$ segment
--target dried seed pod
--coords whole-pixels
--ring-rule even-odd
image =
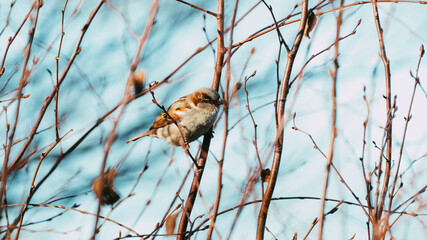
[[[92,183],[92,187],[95,194],[97,198],[101,200],[101,204],[104,204],[111,205],[118,201],[121,197],[115,192],[114,187],[114,181],[117,174],[117,169],[113,168],[110,168],[112,169],[108,169],[104,174],[104,177],[103,182],[101,176],[98,176]]]
[[[304,30],[304,35],[310,39],[309,33],[312,31],[317,22],[317,17],[313,11],[314,10],[310,10],[308,14],[307,20],[306,23]]]
[[[270,179],[271,172],[269,168],[265,169],[262,169],[260,176],[261,174],[261,178],[262,182],[268,182]]]

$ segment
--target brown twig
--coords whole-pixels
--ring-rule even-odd
[[[153,230],[151,234],[144,238],[144,239],[148,239],[152,234],[153,236],[153,240],[154,240],[154,237],[160,229],[164,224],[165,223],[168,216],[172,214],[169,213],[175,203],[175,202],[178,198],[179,194],[181,191],[191,171],[191,169],[189,169],[183,179],[180,186],[179,185],[178,192],[177,190],[175,196],[173,199],[168,209],[163,216],[162,220],[157,224],[156,225],[155,229]],[[179,203],[177,207],[181,207],[181,205]]]
[[[303,33],[307,18],[308,8],[308,0],[303,0],[302,5],[302,9],[300,25],[299,24],[298,32],[290,52],[288,52],[288,60],[286,64],[285,72],[282,80],[282,84],[279,99],[278,111],[278,115],[279,123],[276,129],[275,150],[271,170],[271,174],[262,204],[259,213],[258,218],[256,238],[258,240],[264,240],[264,235],[265,225],[267,217],[269,207],[276,183],[280,165],[283,145],[284,133],[284,128],[283,128],[285,113],[285,106],[288,93],[289,89],[289,83],[292,70],[293,64],[301,42],[303,37]]]
[[[365,209],[364,205],[360,202],[359,198],[350,187],[342,176],[339,172],[337,168],[335,166],[333,162],[332,161],[331,166],[337,174],[340,179],[341,182],[345,185],[348,190],[352,195],[355,199],[364,212],[365,214],[369,219],[369,220],[373,220],[372,219],[370,215]],[[313,144],[315,149],[319,151],[323,157],[327,160],[327,156],[318,146],[316,142],[313,138],[312,135],[300,129],[296,126],[295,121],[296,114],[294,114],[293,117],[293,125],[292,129],[296,131],[298,131],[308,136]]]
[[[385,204],[385,198],[388,191],[388,187],[390,178],[391,165],[392,157],[392,121],[393,117],[391,98],[391,80],[390,63],[388,58],[387,58],[383,35],[383,30],[381,26],[378,11],[377,0],[372,0],[372,5],[374,18],[377,31],[380,48],[380,57],[383,63],[385,72],[386,98],[386,104],[387,120],[385,128],[386,134],[386,158],[385,169],[382,188],[379,200],[376,204],[375,209],[375,215],[373,223],[372,222],[373,228],[373,240],[382,239],[382,230],[380,229],[382,212]],[[379,164],[379,171],[381,171],[381,166],[382,158],[381,156]],[[388,216],[387,221],[383,223],[388,224]],[[378,182],[380,177],[378,176]]]
[[[211,218],[211,222],[209,228],[207,239],[210,240],[212,236],[212,233],[215,227],[215,223],[218,212],[220,201],[221,200],[223,173],[223,167],[225,155],[226,146],[228,134],[229,107],[230,100],[229,97],[229,88],[231,77],[231,62],[232,48],[234,27],[237,13],[238,5],[239,0],[235,0],[234,8],[233,13],[230,24],[229,42],[229,46],[227,49],[228,54],[227,55],[227,61],[226,76],[224,92],[223,97],[224,102],[223,106],[224,120],[224,135],[222,148],[221,157],[218,163],[219,167],[218,174],[218,179],[216,199],[215,201],[213,213]]]
[[[290,53],[290,49],[286,43],[286,42],[281,33],[277,21],[273,12],[273,10],[272,6],[267,4],[264,0],[262,0],[262,1],[269,11],[273,19],[276,31],[279,39],[279,43],[284,45],[288,53],[289,51]],[[293,11],[297,8],[298,4],[296,4],[292,11],[288,16],[290,18],[292,14]]]
[[[334,63],[334,69],[331,71],[329,73],[332,79],[332,90],[331,94],[332,98],[331,134],[328,154],[326,168],[324,174],[323,186],[322,191],[322,197],[320,209],[318,239],[321,240],[323,239],[323,233],[324,221],[325,213],[324,215],[325,201],[329,180],[330,168],[333,160],[335,140],[337,135],[337,128],[336,124],[337,120],[337,77],[339,65],[338,61],[339,51],[339,41],[342,22],[344,0],[340,0],[340,7],[339,13],[336,19],[336,34],[334,47],[335,51],[333,63]]]
[[[63,136],[54,143],[47,151],[42,153],[39,161],[33,176],[30,188],[26,202],[23,207],[21,212],[20,217],[19,223],[15,239],[16,240],[19,238],[20,231],[22,226],[24,215],[28,207],[29,202],[33,195],[35,191],[34,192],[35,185],[34,185],[37,174],[42,162],[45,158],[51,151],[66,135],[72,131],[72,129],[71,129]]]
[[[247,81],[254,76],[255,76],[256,72],[255,70],[249,77],[245,78],[244,83],[244,88],[246,99],[246,108],[248,111],[248,115],[249,113],[254,129],[254,139],[252,143],[254,146],[259,166],[259,171],[257,172],[261,172],[262,169],[263,171],[263,164],[262,164],[258,148],[257,135],[257,125],[253,116],[252,112],[250,108],[249,97],[249,93],[247,89]],[[264,190],[263,183],[261,183],[262,193],[261,192],[262,198],[263,199],[264,197]]]
[[[16,0],[11,0],[10,6],[6,20],[6,22],[1,31],[0,32],[0,36],[2,35],[4,31],[9,25],[10,21],[10,17],[13,7],[16,2]]]
[[[406,204],[414,199],[423,193],[425,193],[427,189],[427,185],[426,185],[418,191],[413,195],[403,202],[396,207],[390,212],[392,213],[396,213],[396,211]]]
[[[233,221],[229,230],[229,231],[228,235],[226,239],[231,239],[231,236],[236,225],[239,217],[240,217],[243,210],[244,203],[245,203],[251,194],[254,190],[254,185],[259,181],[260,177],[259,171],[253,171],[252,168],[249,168],[248,173],[248,177],[246,177],[248,180],[246,184],[243,185],[245,186],[241,188],[243,192],[242,196],[240,199],[238,208]]]
[[[0,79],[1,77],[5,71],[4,65],[8,51],[11,45],[19,33],[25,23],[29,17],[31,13],[36,6],[36,2],[38,1],[34,1],[30,9],[26,15],[24,19],[18,28],[14,35],[14,36],[9,38],[8,43],[6,47],[5,52],[3,56],[2,62],[0,66]]]
[[[338,207],[345,201],[343,200],[342,200],[338,202],[336,206],[326,213],[325,214],[321,214],[323,215],[322,218],[324,218],[328,215],[335,213],[338,209]],[[318,218],[315,218],[310,228],[303,239],[303,240],[307,239],[308,236],[316,225],[316,224],[320,222]],[[325,202],[325,198],[322,197],[320,200],[321,202]],[[319,227],[320,229],[320,226]]]
[[[58,116],[58,109],[59,89],[59,61],[61,50],[64,34],[65,36],[64,27],[64,18],[65,10],[67,6],[68,2],[68,0],[66,0],[64,6],[64,7],[61,11],[61,35],[58,50],[56,58],[55,56],[56,64],[56,84],[55,89],[56,87],[55,104],[54,114],[55,124],[55,130],[56,138],[59,139],[60,134],[60,130]],[[62,152],[62,147],[61,150]]]
[[[45,99],[42,107],[35,123],[32,129],[18,154],[16,156],[14,160],[9,168],[13,168],[15,164],[16,164],[20,161],[33,139],[42,120],[47,109],[54,97],[56,93],[56,89],[53,89],[50,95]],[[78,39],[72,55],[69,60],[60,77],[59,78],[59,85],[62,84],[74,61],[77,56],[81,50],[80,46],[83,39],[88,28],[92,22],[97,13],[103,4],[105,0],[100,0],[97,5],[92,11],[87,21],[81,30],[81,33]]]
[[[187,5],[191,7],[206,13],[212,16],[217,17],[217,14],[208,10],[201,8],[192,4],[186,2],[182,0],[175,0],[177,1]]]
[[[301,68],[299,72],[293,79],[290,83],[291,85],[300,77],[301,77],[306,66],[314,59],[318,56],[331,49],[337,43],[336,39],[334,42],[327,47],[320,51],[310,56],[310,57],[304,64]],[[361,19],[359,19],[352,31],[348,34],[342,37],[340,37],[339,36],[338,41],[341,41],[357,33],[357,29],[361,23]]]
[[[276,26],[273,24],[265,28],[262,29],[266,29],[260,32],[259,31],[255,34],[253,34],[249,37],[233,45],[233,48],[239,47],[244,44],[253,40],[270,32],[275,30]],[[403,2],[410,3],[427,4],[427,2],[425,1],[419,1],[391,0],[378,0],[378,2],[384,3],[389,2],[396,3]],[[278,27],[280,27],[294,23],[300,22],[301,20],[302,19],[297,19],[287,22],[283,19],[278,21]],[[372,3],[370,2],[372,1],[358,1],[360,2],[353,3],[343,6],[343,8],[353,7],[353,6]],[[334,8],[320,12],[316,13],[317,18],[318,17],[327,13],[336,11],[340,9],[340,7],[336,8]],[[294,16],[298,15],[301,13],[296,13],[291,16]]]
[[[23,66],[21,75],[19,81],[19,86],[16,95],[17,100],[17,104],[15,113],[14,122],[10,133],[8,137],[8,144],[6,147],[3,166],[7,168],[9,160],[12,147],[14,143],[14,137],[18,125],[18,121],[20,113],[20,108],[22,96],[23,89],[26,85],[31,73],[32,72],[27,69],[27,65],[30,58],[34,37],[35,32],[37,25],[39,14],[39,10],[42,4],[40,0],[34,0],[32,9],[36,6],[36,11],[34,19],[32,28],[28,31],[29,37],[25,52]],[[0,194],[0,202],[3,202],[3,198],[6,194],[7,169],[3,168],[2,173],[1,187]],[[11,40],[9,38],[9,43]],[[0,213],[1,216],[1,210]]]
[[[359,160],[360,160],[362,170],[363,178],[365,182],[366,194],[366,199],[368,207],[369,214],[372,216],[373,206],[372,208],[371,192],[372,188],[371,181],[371,176],[372,176],[369,172],[369,178],[367,173],[366,172],[365,161],[366,143],[367,133],[367,129],[371,113],[370,105],[367,99],[366,94],[366,87],[364,87],[364,92],[363,99],[366,105],[367,111],[367,116],[364,122],[363,123],[363,130],[362,151],[362,155]],[[369,221],[368,224],[369,226]]]
[[[278,197],[272,198],[272,201],[291,200],[299,200],[297,201],[304,200],[322,200],[318,197],[302,196],[295,196],[293,197]],[[231,211],[250,205],[258,203],[262,203],[261,199],[257,200],[255,200],[237,205],[222,211],[218,213],[218,216],[220,216]],[[342,201],[342,204],[350,205],[351,206],[360,206],[359,203],[355,203],[353,202],[340,200],[336,199],[326,198],[325,201],[338,203]],[[205,218],[198,226],[195,227],[193,231],[199,231],[204,225],[206,223],[211,220],[209,218]],[[406,212],[401,211],[403,212],[399,212],[399,214],[402,213],[406,215],[413,215],[413,214]],[[422,216],[426,215],[424,214],[418,214],[416,215]],[[364,208],[368,208],[368,206],[362,205]],[[417,197],[420,193],[420,190],[416,195]],[[411,199],[415,197],[415,195],[411,198]],[[397,215],[397,212],[393,212],[396,213]]]
[[[204,135],[202,146],[202,150],[198,159],[198,164],[200,168],[196,170],[190,190],[184,208],[184,212],[181,217],[179,225],[178,230],[177,240],[181,240],[185,239],[184,233],[186,230],[190,215],[195,201],[206,162],[209,150],[210,143],[212,135],[212,128]],[[224,55],[226,51],[224,44],[224,0],[218,0],[217,23],[217,59],[215,67],[215,71],[212,86],[212,88],[218,91],[223,67]]]
[[[394,177],[393,184],[391,191],[389,195],[389,200],[388,207],[389,211],[391,210],[393,199],[395,195],[395,190],[399,173],[402,157],[404,145],[405,143],[407,131],[409,123],[409,122],[412,118],[412,116],[411,112],[417,87],[419,83],[419,77],[418,73],[421,60],[424,55],[425,51],[423,45],[421,45],[420,50],[420,54],[418,62],[416,69],[416,73],[414,77],[411,71],[411,77],[414,78],[414,85],[410,103],[409,106],[408,112],[406,117],[404,117],[405,121],[405,124],[402,138],[400,146],[399,155],[398,159],[397,166]]]
[[[141,236],[141,235],[132,229],[116,221],[109,218],[98,215],[82,210],[71,207],[66,207],[61,205],[41,204],[26,204],[29,206],[36,207],[40,207],[55,208],[69,210],[69,211],[73,211],[88,215],[95,216],[104,220],[108,221],[117,225],[131,232],[137,236]],[[6,206],[2,204],[1,208],[17,206],[25,206],[25,204],[10,204]]]
[[[114,122],[113,126],[107,138],[105,145],[104,157],[102,163],[99,176],[101,180],[100,186],[103,186],[105,179],[105,172],[106,164],[112,144],[114,143],[116,130],[119,122],[124,112],[125,108],[130,101],[130,96],[129,92],[127,88],[125,88],[123,96],[121,102],[122,107],[118,116]],[[136,69],[139,63],[141,54],[145,43],[149,36],[152,28],[153,28],[158,9],[159,0],[153,0],[146,24],[143,32],[140,38],[137,52],[131,64],[130,69],[128,80]],[[97,227],[99,218],[96,218],[94,227],[94,231],[92,237],[93,240],[100,229]],[[99,198],[98,201],[97,216],[100,213],[102,204],[102,198]],[[129,83],[126,84],[129,86]]]

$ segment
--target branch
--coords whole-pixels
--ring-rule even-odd
[[[18,229],[16,234],[15,239],[16,240],[20,237],[19,236],[21,229],[23,221],[24,215],[28,207],[28,205],[32,197],[35,192],[35,185],[34,185],[37,174],[40,168],[42,162],[45,158],[51,151],[66,135],[72,131],[73,130],[69,130],[64,136],[58,139],[57,140],[47,151],[42,153],[39,161],[33,176],[30,188],[26,202],[23,207],[21,212],[20,217]]]
[[[206,13],[212,16],[217,17],[217,14],[208,10],[206,10],[197,6],[194,5],[186,2],[182,0],[175,0],[177,1],[187,5],[191,7]]]
[[[334,152],[334,147],[335,141],[337,134],[337,129],[336,125],[337,119],[337,93],[336,89],[337,83],[337,77],[339,65],[338,63],[340,30],[341,30],[343,12],[343,8],[344,0],[340,0],[340,7],[339,13],[336,19],[336,38],[334,46],[335,46],[335,53],[333,62],[334,64],[334,70],[329,72],[331,76],[332,80],[332,116],[331,136],[329,145],[329,149],[323,184],[321,205],[320,209],[319,224],[318,239],[322,240],[323,238],[324,217],[325,217],[324,211],[325,205],[325,200],[329,181],[330,169],[333,160]]]
[[[212,135],[212,127],[204,136],[202,147],[199,157],[198,162],[200,168],[196,170],[190,190],[184,208],[184,212],[182,215],[178,229],[177,240],[185,240],[184,232],[185,233],[197,194],[203,173],[207,158],[209,150],[210,143]],[[226,50],[224,46],[224,0],[218,0],[217,25],[217,58],[212,86],[212,88],[218,91],[222,73],[224,56]]]
[[[303,37],[303,34],[308,14],[308,0],[303,0],[302,4],[302,8],[301,19],[297,35],[292,48],[288,55],[288,60],[286,66],[281,88],[280,97],[280,101],[278,107],[278,115],[279,123],[276,129],[275,152],[273,158],[273,162],[271,170],[271,175],[259,213],[258,219],[256,239],[259,240],[264,240],[264,235],[265,225],[267,217],[269,207],[278,175],[280,164],[283,145],[284,133],[284,128],[285,106],[288,93],[289,89],[289,83],[293,64],[301,42]]]
[[[100,169],[99,177],[100,181],[99,185],[103,187],[105,180],[105,172],[106,164],[110,151],[115,139],[117,127],[123,115],[125,109],[127,105],[130,101],[130,97],[128,88],[125,88],[121,102],[121,106],[120,112],[118,116],[115,120],[112,128],[110,132],[107,137],[104,149],[104,155],[101,168]],[[139,40],[139,44],[137,52],[132,62],[130,67],[130,71],[128,81],[134,73],[137,66],[145,43],[149,36],[154,24],[157,13],[159,2],[159,0],[153,0],[145,27],[141,36]],[[94,228],[93,234],[91,239],[95,239],[96,234],[99,232],[98,224],[99,218],[96,218]],[[97,215],[99,215],[101,210],[102,202],[102,198],[98,199]],[[125,86],[129,86],[128,82]]]
[[[96,15],[99,10],[105,1],[106,0],[100,0],[97,6],[92,10],[90,15],[87,21],[81,30],[81,33],[78,39],[72,55],[69,60],[59,79],[59,84],[58,86],[62,84],[75,59],[81,50],[80,46],[83,39],[88,28],[92,22]],[[48,107],[50,104],[56,93],[56,89],[53,89],[51,93],[45,100],[41,109],[38,117],[26,141],[25,142],[9,168],[13,167],[16,164],[20,161],[33,139]]]
[[[223,165],[228,134],[229,106],[230,101],[229,96],[229,88],[231,76],[231,64],[232,48],[234,27],[237,13],[238,5],[239,0],[235,0],[234,8],[232,17],[230,25],[229,46],[227,49],[228,54],[227,55],[227,63],[226,76],[225,87],[223,96],[224,102],[223,108],[224,114],[224,136],[221,157],[220,161],[218,162],[219,166],[218,175],[218,186],[216,198],[209,228],[207,239],[210,240],[213,232],[221,198],[222,188]],[[224,36],[221,37],[224,38]]]
[[[391,89],[391,76],[389,59],[387,58],[383,35],[383,30],[381,26],[378,11],[377,0],[372,0],[373,13],[375,21],[378,37],[380,48],[380,57],[383,63],[385,72],[386,98],[386,104],[387,120],[385,128],[386,134],[386,148],[387,146],[386,155],[386,164],[381,193],[379,198],[379,202],[376,202],[374,219],[373,226],[373,239],[375,240],[382,235],[379,225],[381,224],[380,218],[381,220],[382,213],[385,203],[384,203],[388,188],[390,177],[392,154],[392,118]],[[379,162],[379,171],[381,171],[382,156]],[[380,176],[378,176],[378,181],[380,181]],[[387,220],[386,224],[388,224],[388,215]]]

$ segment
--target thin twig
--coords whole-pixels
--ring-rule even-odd
[[[249,97],[249,93],[247,89],[247,81],[254,76],[255,76],[256,72],[255,70],[249,77],[245,78],[244,83],[244,88],[246,99],[246,109],[247,109],[253,124],[254,130],[254,139],[252,143],[253,143],[255,149],[256,155],[258,161],[259,167],[259,171],[257,172],[261,172],[262,169],[263,171],[263,164],[262,164],[258,148],[257,135],[257,125],[253,116],[252,112],[250,108]],[[262,191],[261,195],[263,200],[264,197],[264,190],[263,183],[261,183]]]
[[[372,219],[370,215],[365,209],[364,205],[360,202],[359,198],[350,187],[342,176],[339,172],[337,168],[335,166],[333,162],[332,161],[331,166],[337,174],[340,179],[340,180],[346,187],[358,203],[360,207],[361,207],[365,214],[369,219],[369,220],[373,220]],[[318,146],[316,142],[313,138],[312,135],[300,129],[296,126],[295,121],[296,114],[294,114],[293,117],[293,125],[292,129],[296,131],[298,131],[308,136],[313,144],[315,149],[319,151],[323,157],[327,160],[327,156],[326,155]]]
[[[276,29],[279,40],[279,43],[284,45],[288,53],[289,51],[290,53],[290,49],[286,43],[286,42],[283,37],[280,31],[280,29],[276,20],[275,15],[274,15],[272,6],[267,4],[264,0],[262,0],[262,1],[267,8],[269,10],[274,22]],[[287,16],[290,17],[293,11],[294,10],[295,10],[298,5],[297,3],[291,13]]]
[[[5,71],[4,65],[8,51],[11,45],[19,33],[23,26],[26,22],[34,8],[36,7],[36,2],[38,1],[34,1],[30,9],[26,15],[24,19],[18,28],[13,37],[11,37],[8,39],[8,43],[6,47],[5,52],[3,56],[2,62],[0,66],[0,79],[1,77]]]
[[[365,161],[366,141],[367,136],[367,129],[370,117],[371,112],[369,103],[366,96],[366,87],[364,87],[364,92],[363,99],[366,104],[367,112],[367,116],[364,122],[363,123],[363,130],[362,151],[362,155],[359,160],[360,160],[362,170],[363,178],[365,182],[366,194],[366,199],[368,207],[369,214],[372,215],[373,208],[372,205],[371,192],[372,188],[371,181],[371,174],[368,175],[366,172]],[[368,224],[369,226],[369,221]]]
[[[336,39],[334,42],[329,45],[329,46],[318,52],[310,56],[310,57],[304,64],[301,68],[299,72],[293,79],[290,83],[292,85],[297,79],[301,77],[305,68],[308,64],[309,63],[318,56],[331,49],[337,43]],[[342,37],[340,37],[339,36],[338,41],[341,41],[357,33],[357,29],[361,23],[361,19],[359,19],[352,31],[348,34]]]
[[[262,36],[276,29],[276,25],[272,24],[271,25],[265,28],[260,33],[259,31],[255,34],[253,34],[249,37],[233,45],[233,48],[239,47],[244,44]],[[392,0],[379,0],[378,2],[384,3],[388,2],[397,3],[401,2],[412,3],[423,4],[427,4],[427,2],[425,1],[418,1]],[[302,20],[300,19],[297,19],[287,22],[284,20],[279,20],[278,23],[278,27],[280,27],[294,23],[300,22]],[[370,4],[372,2],[370,1],[359,1],[359,2],[348,4],[342,7],[345,8],[352,7],[358,5],[366,4]],[[334,8],[320,12],[316,13],[317,18],[318,17],[327,13],[336,11],[340,9],[340,7],[336,8]],[[296,13],[291,16],[294,16],[298,15],[301,13]]]
[[[204,136],[202,145],[202,149],[199,156],[198,161],[198,165],[200,168],[196,170],[190,190],[184,208],[184,212],[181,217],[179,225],[178,230],[177,240],[181,240],[185,239],[184,232],[186,231],[189,220],[197,194],[200,184],[207,158],[209,150],[210,143],[212,135],[212,127]],[[217,23],[217,59],[215,67],[215,71],[212,86],[214,90],[218,91],[223,67],[224,55],[226,51],[224,44],[224,0],[218,0]]]
[[[29,77],[30,77],[31,71],[27,69],[27,65],[30,58],[33,42],[38,20],[39,15],[39,11],[42,5],[41,1],[35,0],[32,9],[36,6],[36,11],[34,19],[32,28],[28,31],[29,37],[25,52],[23,66],[21,75],[19,81],[19,85],[17,93],[16,92],[17,104],[15,113],[14,122],[11,131],[8,137],[9,139],[4,158],[4,162],[3,166],[7,168],[9,160],[12,147],[14,143],[14,137],[18,125],[18,121],[20,113],[20,108],[22,96],[23,89],[26,85]],[[7,172],[3,167],[3,172],[2,176],[0,198],[0,202],[4,201],[3,200],[3,195],[6,196],[6,190]],[[0,212],[0,218],[1,216],[1,210]]]
[[[29,206],[36,207],[40,207],[55,208],[78,212],[84,214],[95,216],[104,220],[108,221],[117,225],[131,232],[137,236],[143,236],[141,235],[132,229],[116,221],[109,218],[82,210],[71,207],[66,207],[61,205],[41,204],[27,204]],[[24,206],[25,204],[10,204],[6,206],[2,204],[1,208],[17,206]]]
[[[321,198],[320,197],[300,196],[296,196],[292,197],[276,197],[271,199],[272,201],[291,200],[319,200],[320,202]],[[259,203],[263,203],[261,199],[257,200],[255,200],[237,205],[222,211],[218,213],[218,217],[219,216],[234,210],[239,209],[246,206]],[[352,206],[360,206],[359,203],[352,202],[329,198],[326,198],[325,201],[338,203],[342,201],[343,204],[346,204]],[[206,223],[211,219],[207,218],[206,218],[197,226],[195,227],[193,231],[199,231],[203,226]],[[392,212],[395,214],[399,213],[400,214],[402,213],[406,215],[414,215],[414,214],[402,211],[403,212]],[[422,213],[421,214],[417,214],[417,216],[426,216],[426,214]],[[416,195],[417,197],[420,193],[420,190]],[[365,208],[369,206],[361,205]],[[411,198],[412,200],[415,196],[415,195]],[[427,186],[423,189],[426,190]]]
[[[24,215],[28,207],[29,202],[33,195],[35,191],[34,190],[35,185],[34,185],[37,174],[40,168],[42,162],[45,158],[58,143],[60,143],[61,140],[73,130],[71,129],[63,136],[54,143],[47,151],[42,153],[39,161],[33,176],[30,188],[26,202],[23,207],[21,212],[20,217],[19,223],[15,239],[16,240],[19,238],[20,231],[22,226]]]
[[[389,195],[389,202],[388,207],[389,211],[391,210],[393,199],[395,195],[395,190],[399,173],[402,157],[404,145],[405,143],[407,131],[409,123],[409,122],[412,118],[412,116],[411,112],[417,87],[419,82],[419,77],[418,73],[421,60],[424,55],[425,51],[423,45],[421,45],[420,50],[420,54],[416,70],[416,72],[415,76],[411,75],[414,79],[414,85],[410,103],[409,106],[408,112],[406,117],[404,117],[405,121],[405,124],[402,138],[400,146],[399,155],[397,166],[394,177],[393,184],[391,191]]]
[[[332,99],[331,134],[328,153],[326,168],[324,174],[323,186],[322,191],[322,197],[320,209],[318,239],[321,240],[323,239],[323,233],[324,221],[325,213],[324,215],[325,201],[329,180],[330,168],[332,164],[334,153],[334,149],[335,141],[337,134],[337,128],[336,124],[337,120],[337,77],[339,65],[338,60],[339,52],[339,41],[342,22],[344,0],[340,0],[340,7],[339,13],[336,19],[336,34],[334,47],[335,51],[333,63],[334,63],[334,69],[329,72],[331,76],[332,80],[332,93],[331,91]]]
[[[264,240],[264,235],[265,225],[269,207],[276,183],[278,175],[281,159],[283,145],[284,133],[283,124],[284,126],[285,109],[286,101],[289,89],[289,83],[294,61],[303,37],[303,33],[308,14],[308,0],[303,0],[302,5],[301,21],[298,29],[298,33],[294,42],[291,50],[288,54],[288,60],[286,64],[285,72],[282,81],[281,91],[279,96],[278,115],[279,123],[276,129],[275,148],[271,170],[271,175],[259,213],[258,218],[256,240]]]
[[[223,103],[224,123],[224,135],[222,147],[221,157],[218,163],[219,166],[218,175],[217,193],[210,225],[209,228],[207,239],[210,240],[212,236],[213,231],[215,227],[215,223],[218,212],[220,201],[221,200],[223,172],[223,167],[225,155],[226,146],[228,134],[229,107],[230,102],[229,93],[229,88],[231,77],[231,61],[233,37],[234,27],[237,13],[238,5],[239,0],[235,0],[234,8],[233,13],[230,24],[229,42],[229,46],[227,49],[228,54],[227,55],[227,61],[226,76],[224,92],[223,97],[224,105]]]
[[[107,137],[105,145],[104,156],[101,167],[99,176],[101,180],[100,185],[103,186],[105,179],[105,173],[106,163],[113,143],[115,139],[116,130],[119,123],[126,107],[130,100],[130,94],[127,88],[125,88],[121,102],[122,107],[118,116],[115,120],[112,128],[110,132]],[[130,67],[130,71],[128,79],[132,79],[130,77],[134,72],[138,66],[144,45],[150,34],[152,28],[153,28],[158,9],[159,0],[153,0],[144,31],[141,35],[139,42],[138,49],[132,62]],[[95,239],[96,234],[99,232],[98,224],[99,218],[96,218],[94,228],[93,234],[91,239]],[[97,215],[99,215],[101,210],[102,202],[102,198],[99,198],[98,201]],[[129,83],[126,84],[129,86]]]
[[[156,224],[156,226],[152,233],[143,239],[148,239],[152,234],[154,240],[154,237],[164,224],[166,222],[167,216],[171,215],[171,213],[169,213],[175,203],[175,202],[178,198],[179,194],[181,191],[191,171],[191,169],[189,169],[185,175],[181,183],[181,184],[176,192],[175,196],[170,204],[168,209],[163,216],[162,221],[161,219],[160,223]],[[181,205],[179,203],[177,207],[181,207]]]
[[[208,10],[201,8],[192,4],[186,2],[182,0],[175,0],[177,1],[187,5],[191,7],[206,13],[212,16],[217,17],[217,14]]]
[[[64,7],[61,11],[61,35],[58,50],[56,58],[55,56],[56,64],[56,84],[55,89],[56,87],[55,104],[54,114],[55,124],[55,130],[56,138],[59,139],[60,134],[60,130],[58,116],[58,109],[59,89],[59,60],[62,46],[63,38],[65,34],[64,29],[64,18],[65,10],[67,6],[68,2],[68,0],[66,0],[64,6]],[[61,150],[62,152],[62,147]]]
[[[345,201],[343,200],[342,200],[338,202],[336,206],[322,216],[324,218],[328,215],[335,213],[338,209],[338,207]],[[307,239],[308,236],[316,225],[318,222],[319,224],[319,219],[317,218],[315,218],[310,228],[307,233],[303,239],[303,240]],[[320,200],[321,202],[325,202],[325,198],[322,197]],[[320,229],[320,226],[319,227]]]
[[[59,78],[59,85],[62,84],[74,61],[77,56],[81,50],[80,46],[83,39],[88,28],[101,7],[106,0],[100,0],[97,5],[92,11],[87,21],[81,30],[81,33],[78,39],[76,44],[72,55],[69,60],[60,77]],[[33,139],[48,107],[53,99],[56,93],[56,89],[53,89],[50,95],[45,99],[42,107],[35,123],[25,142],[9,168],[13,167],[19,161],[20,161]]]
[[[381,218],[385,203],[385,198],[388,191],[390,177],[392,156],[392,115],[391,90],[391,80],[390,63],[388,58],[387,58],[385,45],[384,43],[383,30],[380,22],[377,3],[377,0],[372,0],[372,5],[374,18],[377,31],[380,48],[380,57],[383,63],[384,67],[385,75],[386,95],[386,106],[387,120],[385,128],[386,136],[386,158],[388,159],[385,164],[385,169],[382,188],[379,200],[376,204],[375,209],[375,215],[374,219],[372,233],[373,231],[373,240],[381,239],[383,235],[382,231],[380,228],[381,222],[382,222],[387,225],[388,224],[388,216],[385,217],[387,218],[385,221],[381,221]],[[381,164],[382,156],[379,163],[379,171],[381,171]]]

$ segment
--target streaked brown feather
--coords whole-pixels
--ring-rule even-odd
[[[156,118],[153,122],[153,124],[150,128],[150,130],[155,129],[161,128],[171,124],[174,124],[174,121],[170,118],[171,116],[175,121],[179,122],[180,120],[181,115],[189,109],[192,107],[189,104],[186,100],[186,96],[182,97],[176,101],[166,110],[170,116],[169,118],[169,116],[164,112],[163,112],[158,116]]]

